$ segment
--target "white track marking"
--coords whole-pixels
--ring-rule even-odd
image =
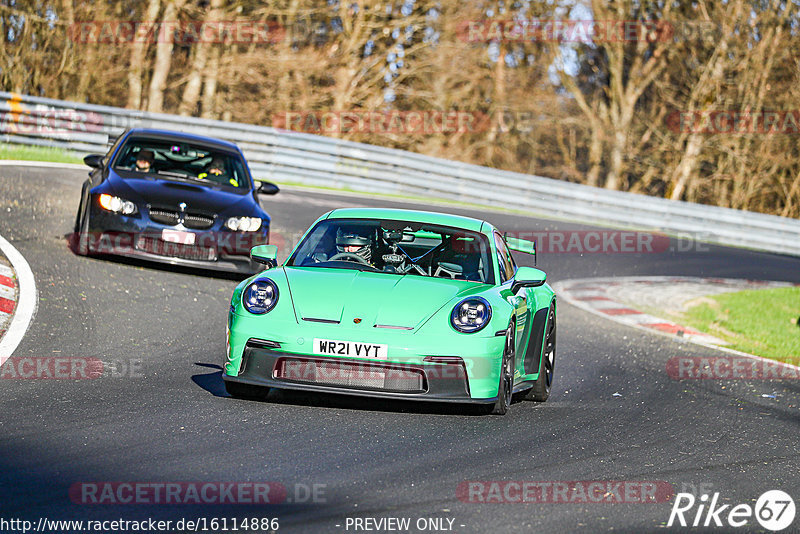
[[[0,341],[0,366],[4,363],[6,359],[12,355],[28,330],[37,309],[38,299],[34,276],[25,258],[6,240],[0,235],[0,249],[9,261],[16,273],[17,284],[19,289],[19,294],[13,316],[5,334]]]
[[[89,167],[83,164],[50,162],[43,162],[23,160],[0,160],[0,166],[11,166],[34,167],[53,168],[66,169],[89,170]]]
[[[672,285],[678,286],[682,284],[689,285],[706,284],[709,288],[717,288],[717,293],[727,291],[729,287],[736,287],[740,290],[799,286],[788,282],[760,281],[752,280],[671,276],[655,276],[651,277],[623,277],[564,280],[554,283],[553,287],[559,297],[578,308],[613,321],[641,330],[666,336],[680,342],[688,342],[727,353],[772,363],[776,361],[715,344],[722,341],[703,333],[678,335],[659,330],[649,325],[658,323],[675,324],[671,321],[658,318],[639,312],[622,315],[610,315],[602,311],[608,301],[590,300],[591,298],[604,296],[613,302],[614,298],[605,288],[629,288],[637,284],[652,285],[667,282]],[[632,306],[616,301],[616,306],[633,310]],[[781,362],[782,365],[788,366],[800,371],[800,366]],[[715,293],[713,289],[708,293]]]

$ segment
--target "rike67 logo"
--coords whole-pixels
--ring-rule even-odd
[[[751,520],[755,519],[761,527],[770,531],[781,531],[791,526],[795,518],[796,508],[793,499],[785,492],[778,490],[771,490],[762,494],[757,500],[754,507],[748,504],[738,504],[732,507],[730,504],[718,505],[719,493],[715,492],[709,501],[709,494],[704,494],[697,498],[691,493],[677,493],[667,524],[667,528],[677,524],[683,527],[729,527],[738,528],[748,525],[753,526]]]

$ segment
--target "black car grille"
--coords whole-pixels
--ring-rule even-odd
[[[137,240],[136,249],[151,254],[182,259],[204,261],[217,261],[216,251],[212,248],[169,242],[150,237],[140,236]]]
[[[184,220],[184,226],[188,228],[202,230],[206,229],[211,228],[214,222],[214,218],[204,215],[198,214],[186,213]]]
[[[150,218],[155,222],[162,224],[173,226],[178,224],[179,219],[179,215],[177,211],[173,211],[151,208],[150,211]]]
[[[214,223],[214,217],[209,215],[193,212],[189,212],[182,214],[178,211],[160,208],[151,208],[149,212],[151,220],[158,223],[170,226],[176,226],[180,221],[181,215],[183,215],[183,223],[184,227],[193,229],[202,230],[208,229],[212,227]]]
[[[293,382],[359,389],[409,393],[420,393],[425,391],[425,380],[423,371],[415,369],[354,362],[315,360],[300,358],[283,358],[277,363],[274,373],[274,378]]]

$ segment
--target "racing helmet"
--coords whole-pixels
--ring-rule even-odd
[[[357,254],[365,260],[370,262],[372,253],[371,246],[372,242],[370,229],[363,227],[342,227],[337,230],[336,247],[339,253],[345,252],[345,247],[351,247],[355,246],[360,247],[352,253]]]

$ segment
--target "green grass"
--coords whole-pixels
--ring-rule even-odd
[[[800,364],[800,328],[797,323],[800,316],[800,287],[745,291],[715,295],[705,298],[702,302],[690,308],[686,315],[688,325],[721,338],[731,343],[731,348],[764,357],[797,365]]]
[[[54,148],[8,144],[0,145],[0,160],[16,160],[37,161],[67,163],[82,163],[81,157],[65,150]]]

